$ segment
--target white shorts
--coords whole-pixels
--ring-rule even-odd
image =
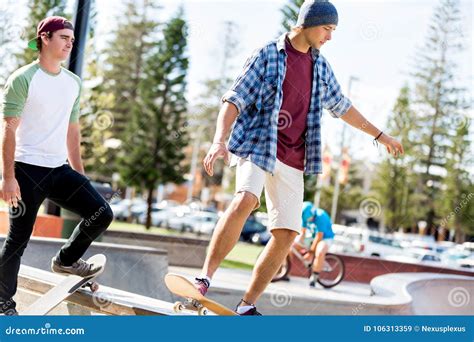
[[[239,158],[237,161],[236,184],[236,193],[243,192],[249,192],[257,196],[258,202],[254,210],[260,206],[260,198],[264,187],[269,221],[268,226],[269,230],[280,228],[285,228],[300,233],[301,229],[302,211],[304,191],[304,172],[295,168],[289,166],[281,162],[277,158],[273,177],[270,173],[266,172],[247,159]]]

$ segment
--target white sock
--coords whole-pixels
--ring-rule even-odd
[[[239,306],[237,309],[237,313],[240,314],[244,313],[253,308],[253,306],[246,305],[244,306]]]
[[[208,281],[209,285],[210,288],[211,278],[205,275],[200,275],[199,278],[204,279],[206,279]]]

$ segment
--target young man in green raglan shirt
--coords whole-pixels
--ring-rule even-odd
[[[40,22],[37,28],[37,37],[29,42],[29,47],[40,52],[38,60],[15,71],[8,79],[5,88],[1,109],[4,119],[4,134],[2,148],[3,164],[1,189],[1,197],[10,205],[10,229],[0,254],[0,314],[9,315],[17,315],[16,304],[13,298],[17,289],[17,278],[22,256],[30,238],[38,210],[43,201],[47,198],[61,206],[80,215],[82,220],[66,243],[51,260],[51,267],[54,272],[88,276],[100,271],[101,266],[88,263],[81,258],[95,238],[105,231],[113,219],[113,214],[107,202],[92,186],[84,172],[80,151],[79,105],[81,85],[80,78],[60,65],[69,57],[74,41],[74,26],[65,18],[55,16],[46,18]]]

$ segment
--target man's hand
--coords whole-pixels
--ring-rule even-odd
[[[11,178],[9,179],[3,179],[2,182],[0,191],[2,199],[11,207],[18,207],[18,203],[21,199],[21,194],[19,185],[16,179],[17,178]]]
[[[377,140],[386,147],[388,153],[392,154],[393,156],[397,157],[402,154],[404,154],[404,150],[402,144],[397,140],[389,135],[383,133],[379,139]]]
[[[219,158],[223,158],[225,163],[229,165],[230,159],[230,155],[228,150],[225,144],[223,143],[213,143],[210,148],[206,156],[203,161],[203,165],[205,170],[209,176],[213,175],[214,164],[218,157]]]
[[[342,116],[342,120],[343,120],[352,126],[368,134],[373,137],[376,137],[381,131],[372,124],[353,106],[351,106],[345,115]],[[389,135],[384,133],[376,140],[384,145],[387,149],[388,153],[397,156],[404,153],[401,143]]]

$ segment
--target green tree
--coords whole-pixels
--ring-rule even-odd
[[[15,54],[19,48],[18,42],[22,37],[23,31],[23,27],[15,22],[14,18],[14,14],[18,9],[18,5],[12,0],[3,0],[5,1],[0,10],[0,21],[2,25],[0,29],[0,88],[2,88],[11,72],[16,66],[16,58]]]
[[[144,76],[143,70],[147,56],[156,43],[153,36],[157,34],[159,23],[152,19],[158,7],[155,1],[149,0],[144,0],[140,2],[129,0],[125,5],[125,12],[118,20],[118,27],[112,32],[113,38],[103,53],[106,57],[104,63],[103,78],[104,82],[99,91],[107,93],[105,103],[100,104],[105,106],[98,109],[102,114],[101,118],[107,123],[114,122],[103,131],[111,134],[115,140],[113,148],[108,147],[107,164],[111,173],[118,171],[117,161],[120,156],[120,150],[126,149],[130,139],[126,130],[131,124],[132,113],[140,110],[138,91]]]
[[[289,0],[287,4],[283,6],[281,10],[283,17],[282,21],[282,25],[285,31],[290,31],[292,27],[296,24],[300,7],[304,2],[304,0]]]
[[[422,207],[427,208],[426,221],[430,230],[434,230],[434,225],[440,218],[436,210],[443,195],[441,186],[447,165],[447,155],[455,128],[452,122],[466,109],[467,105],[464,100],[465,89],[460,88],[455,76],[456,65],[455,60],[456,54],[462,49],[461,22],[461,14],[458,0],[441,0],[439,6],[435,9],[424,46],[419,52],[416,59],[415,82],[415,104],[414,109],[417,114],[418,131],[419,139],[416,145],[415,157],[419,165],[423,168],[422,189],[426,199]]]
[[[447,173],[442,186],[444,192],[442,197],[438,203],[438,207],[441,217],[441,228],[455,230],[455,242],[463,242],[466,235],[474,235],[474,227],[472,223],[474,204],[473,206],[474,198],[472,175],[471,176],[464,165],[472,165],[472,156],[471,141],[469,133],[471,121],[466,115],[464,119],[458,122],[458,126],[452,139],[447,155],[446,169]],[[447,231],[442,232],[447,234]]]
[[[67,17],[65,10],[67,4],[67,0],[29,0],[28,5],[28,11],[27,26],[25,26],[24,33],[26,39],[29,40],[35,37],[36,35],[37,24],[46,17],[55,15]],[[17,59],[20,66],[28,64],[34,61],[38,57],[38,52],[30,49],[25,44],[23,52],[17,55]]]
[[[187,102],[185,97],[187,72],[189,63],[186,54],[187,43],[185,33],[185,23],[182,10],[165,25],[160,40],[154,43],[155,47],[150,53],[144,65],[143,78],[140,82],[138,90],[138,104],[132,113],[132,121],[127,131],[129,142],[124,149],[125,153],[120,161],[120,171],[123,178],[128,180],[130,184],[137,186],[143,186],[147,192],[148,207],[146,225],[148,229],[151,225],[151,209],[153,192],[159,184],[170,182],[181,183],[185,172],[182,163],[184,156],[183,149],[188,144],[187,133],[186,110]]]
[[[388,121],[387,133],[398,138],[402,141],[405,153],[397,158],[393,158],[387,157],[381,164],[378,171],[378,175],[374,183],[374,194],[381,204],[386,225],[389,230],[395,230],[401,227],[412,227],[413,223],[423,218],[426,213],[421,205],[421,199],[419,194],[419,186],[417,183],[419,176],[414,169],[416,162],[413,152],[414,144],[418,128],[413,120],[414,113],[411,107],[410,92],[409,88],[405,85],[400,92]]]

